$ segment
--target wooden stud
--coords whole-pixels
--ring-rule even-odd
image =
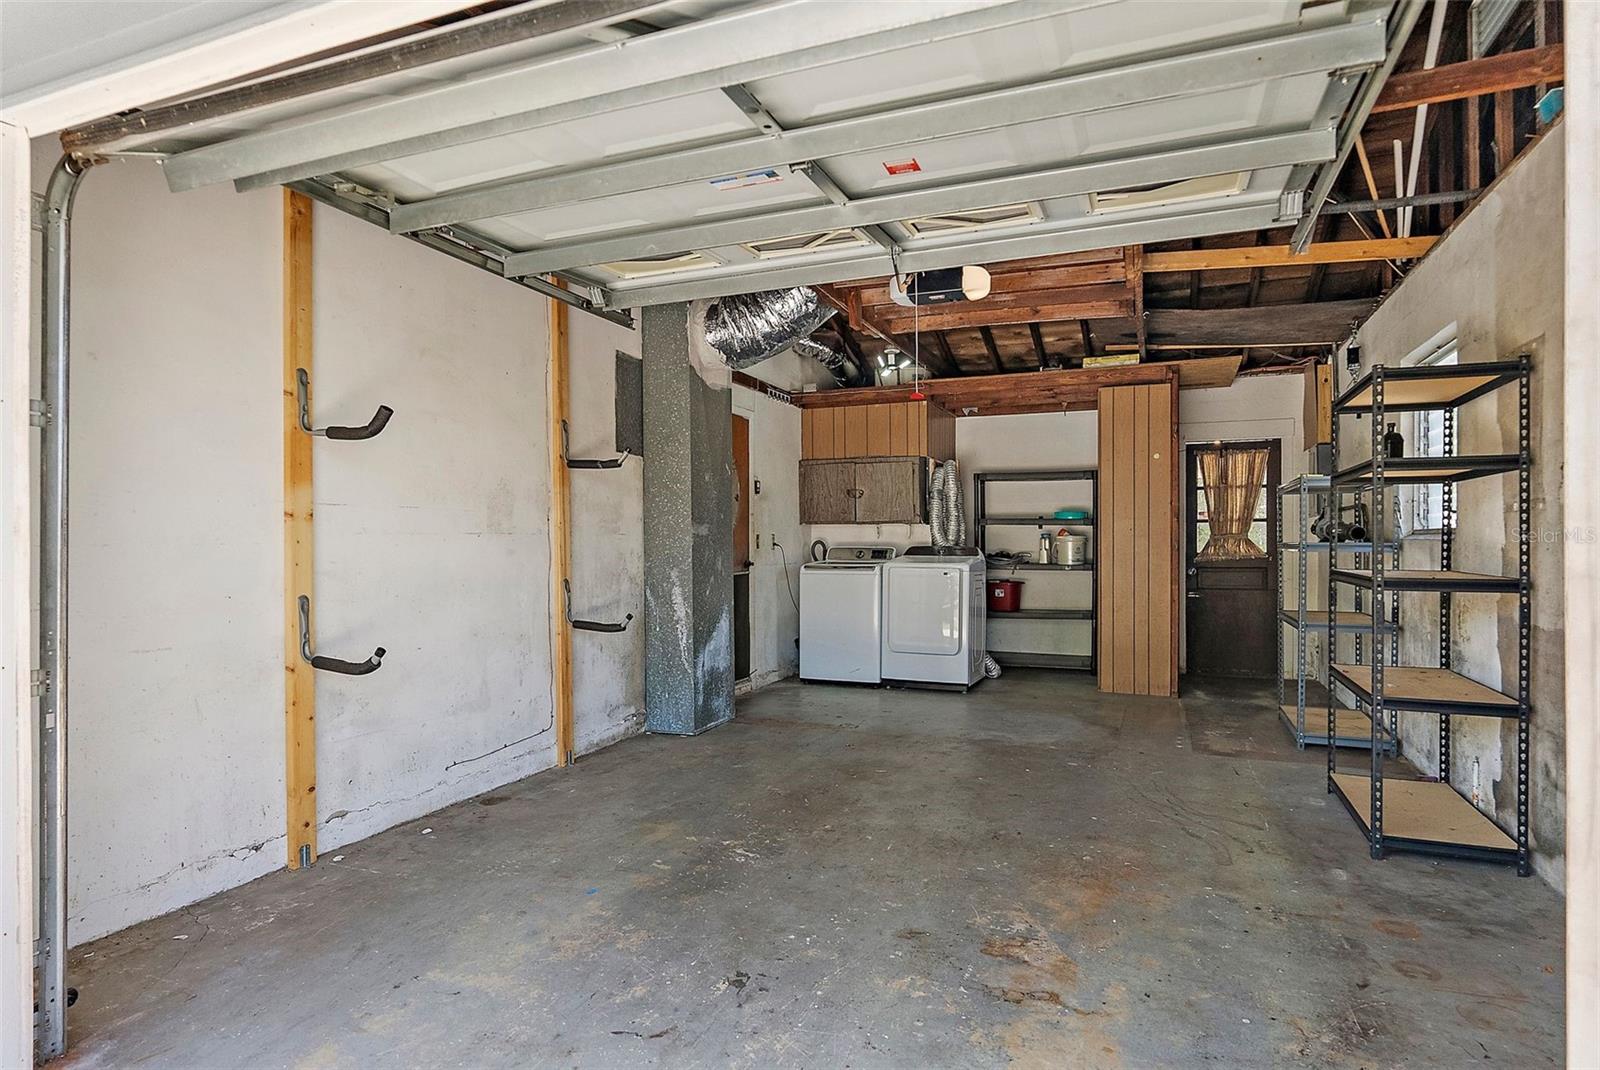
[[[315,670],[302,660],[299,639],[299,597],[314,597],[314,516],[313,439],[299,426],[298,369],[313,372],[312,201],[305,194],[284,190],[283,273],[284,538],[285,567],[284,634],[286,757],[286,840],[289,869],[297,869],[318,859],[318,817],[316,799],[316,749]]]
[[[1516,155],[1513,94],[1509,91],[1494,94],[1493,103],[1494,144],[1497,178],[1507,170]]]
[[[1370,197],[1374,200],[1381,199],[1367,152],[1362,138],[1357,137],[1355,141],[1355,147],[1358,159]],[[1389,225],[1387,213],[1380,209],[1377,213],[1378,222],[1385,239],[1393,240],[1393,233]]]
[[[553,299],[548,302],[548,339],[547,404],[550,433],[550,520],[551,542],[550,585],[552,639],[552,692],[557,766],[568,766],[574,759],[574,718],[572,684],[572,630],[566,614],[566,585],[570,580],[570,534],[571,478],[563,457],[562,427],[569,414],[569,353],[568,304]]]
[[[1146,257],[1142,245],[1125,247],[1124,255],[1126,272],[1134,294],[1134,304],[1132,312],[1135,328],[1139,358],[1142,363],[1147,358],[1147,342],[1148,328],[1145,304],[1145,291],[1144,276],[1146,269]]]
[[[1080,319],[1079,324],[1085,359],[1093,357],[1095,353],[1093,340],[1089,319]]]
[[[1029,331],[1038,365],[1042,369],[1047,368],[1049,363],[1039,324],[1035,322],[1028,325]]]

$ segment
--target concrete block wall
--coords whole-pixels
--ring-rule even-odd
[[[1558,889],[1564,888],[1565,828],[1565,707],[1564,580],[1568,538],[1593,540],[1593,533],[1568,531],[1563,511],[1563,409],[1566,123],[1558,122],[1508,170],[1360,328],[1364,373],[1374,362],[1402,365],[1444,329],[1454,327],[1461,363],[1510,358],[1524,351],[1532,353],[1532,693],[1530,804],[1535,870]],[[1510,722],[1457,718],[1452,735],[1452,781],[1505,828],[1515,828],[1515,726]],[[1515,477],[1475,480],[1459,486],[1454,568],[1515,575],[1518,543]],[[1457,594],[1453,600],[1454,668],[1478,681],[1512,692],[1517,688],[1515,597]],[[1462,408],[1457,438],[1460,452],[1515,452],[1517,416],[1515,387]],[[1438,601],[1433,595],[1402,595],[1401,661],[1415,666],[1438,663]],[[1406,754],[1426,773],[1437,773],[1437,728],[1433,715],[1401,714],[1401,732]],[[1438,536],[1407,538],[1402,563],[1409,568],[1438,567]],[[1367,442],[1341,440],[1340,465],[1365,458]],[[1366,425],[1345,420],[1343,428],[1365,435]]]
[[[282,559],[281,193],[215,189],[172,195],[152,162],[117,161],[86,177],[74,227],[70,793],[69,938],[78,944],[283,866]],[[390,651],[380,672],[360,679],[318,674],[320,845],[327,850],[552,765],[548,566],[547,310],[544,299],[319,206],[315,211],[315,421],[361,424],[379,402],[396,409],[387,431],[368,443],[316,442],[317,632],[322,651],[357,660],[381,643]],[[640,461],[617,473],[574,473],[573,579],[579,610],[598,618],[640,611]],[[581,754],[638,731],[643,713],[640,628],[621,635],[575,638],[576,747]],[[573,452],[612,453],[614,350],[638,351],[632,332],[577,314],[572,315]],[[35,144],[35,188],[41,188],[58,150]]]

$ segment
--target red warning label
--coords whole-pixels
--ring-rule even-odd
[[[899,161],[886,161],[883,165],[887,173],[892,176],[920,172],[922,167],[914,157]]]

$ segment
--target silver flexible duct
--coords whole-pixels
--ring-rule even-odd
[[[828,369],[839,386],[848,386],[854,381],[856,370],[854,363],[847,355],[811,338],[799,338],[790,346],[797,354],[814,359]]]
[[[962,490],[957,463],[952,460],[936,466],[929,488],[929,519],[931,544],[936,547],[955,547],[964,545],[966,531]]]
[[[807,286],[788,289],[742,294],[717,299],[706,311],[705,340],[721,354],[730,367],[743,368],[769,358],[808,336],[836,311],[822,304],[816,292]]]

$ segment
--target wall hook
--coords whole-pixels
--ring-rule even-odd
[[[632,455],[631,451],[625,450],[616,458],[606,459],[574,459],[570,457],[569,442],[569,429],[568,424],[564,419],[561,426],[562,430],[562,456],[567,467],[574,469],[613,469],[620,468],[628,457]]]
[[[365,675],[377,671],[387,651],[381,647],[376,648],[372,656],[364,662],[356,663],[312,653],[310,637],[310,602],[308,596],[302,595],[298,597],[300,649],[302,658],[316,669],[348,675]]]
[[[629,623],[634,619],[630,612],[621,623],[608,623],[579,619],[574,619],[572,614],[570,582],[563,578],[563,586],[565,601],[565,613],[567,621],[573,628],[583,630],[610,633],[619,633],[625,631]]]
[[[300,427],[309,434],[336,440],[364,440],[376,437],[386,426],[394,412],[388,405],[380,405],[367,425],[358,427],[354,426],[331,425],[321,429],[314,428],[311,423],[309,393],[309,375],[305,369],[299,368],[296,372]]]

